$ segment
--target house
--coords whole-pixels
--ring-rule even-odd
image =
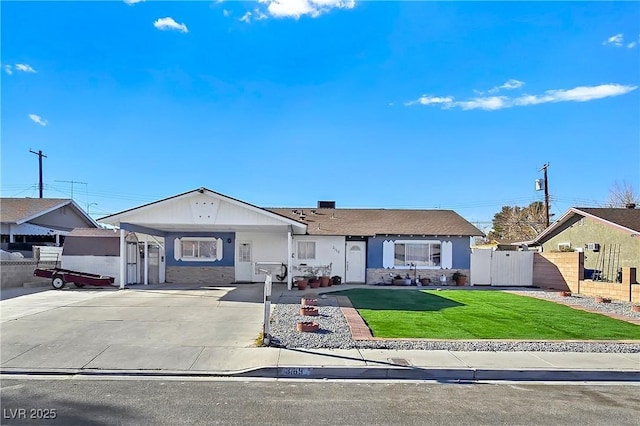
[[[623,267],[640,267],[640,209],[636,209],[634,204],[628,208],[591,208],[575,207],[570,209],[551,225],[537,236],[531,243],[542,247],[542,252],[566,251],[578,251],[584,253],[585,278],[590,278],[593,272],[606,275],[611,278]]]
[[[480,231],[453,211],[445,210],[335,209],[335,202],[319,202],[317,208],[262,208],[204,188],[194,190],[105,217],[100,221],[119,228],[120,252],[132,253],[121,257],[117,283],[131,282],[127,262],[134,263],[135,253],[148,260],[150,243],[157,245],[161,268],[166,281],[219,283],[264,281],[266,272],[271,272],[275,281],[287,282],[290,289],[294,277],[310,273],[337,275],[345,282],[377,283],[390,274],[406,274],[436,277],[451,269],[469,270],[471,237],[481,235]],[[149,266],[142,266],[141,282],[149,282]],[[135,243],[131,234],[135,234],[140,250],[126,248]],[[119,276],[127,278],[119,282]]]
[[[98,224],[81,208],[72,199],[42,198],[0,198],[0,249],[12,252],[18,251],[31,258],[33,245],[62,245],[65,236],[73,229],[79,227],[86,228],[99,228]]]

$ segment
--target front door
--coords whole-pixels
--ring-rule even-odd
[[[240,242],[237,242],[236,265],[235,267],[236,279],[237,282],[252,282],[253,277],[252,262],[252,243],[248,241]]]
[[[366,243],[361,241],[353,242],[351,241],[346,243],[346,272],[345,283],[365,283],[366,279],[366,266],[365,259]]]

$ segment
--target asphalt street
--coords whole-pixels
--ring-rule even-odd
[[[446,425],[477,424],[534,425],[637,425],[640,417],[640,386],[624,384],[571,384],[563,385],[490,383],[480,384],[433,383],[375,383],[369,382],[256,380],[250,381],[192,380],[160,378],[146,380],[79,378],[16,379],[4,377],[1,385],[2,425],[31,424],[61,425],[166,424],[237,424],[420,425],[431,424]]]

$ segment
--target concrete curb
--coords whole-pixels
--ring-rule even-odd
[[[10,376],[17,375],[67,376],[71,375],[103,377],[148,377],[255,378],[290,379],[334,379],[357,380],[430,380],[452,382],[497,381],[567,381],[640,382],[640,371],[606,370],[582,370],[487,369],[459,368],[455,369],[441,368],[426,368],[410,367],[404,368],[370,367],[363,368],[343,367],[287,366],[289,367],[265,367],[236,371],[191,371],[163,370],[109,370],[87,369],[38,369],[4,368],[0,370],[0,375]]]

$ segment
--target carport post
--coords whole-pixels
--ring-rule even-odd
[[[287,289],[292,291],[292,284],[293,280],[292,273],[292,265],[291,261],[292,257],[292,233],[290,228],[287,234]]]
[[[126,262],[127,258],[126,241],[126,231],[121,228],[120,231],[120,263],[119,267],[120,275],[120,284],[119,288],[124,290],[126,279]]]
[[[144,236],[144,285],[148,285],[149,283],[149,279],[148,274],[149,270],[148,247],[148,236],[146,233]]]
[[[270,331],[269,327],[270,319],[271,291],[272,293],[272,276],[270,271],[260,270],[266,273],[266,276],[264,286],[264,312],[263,335],[263,345],[268,346],[270,342]]]

